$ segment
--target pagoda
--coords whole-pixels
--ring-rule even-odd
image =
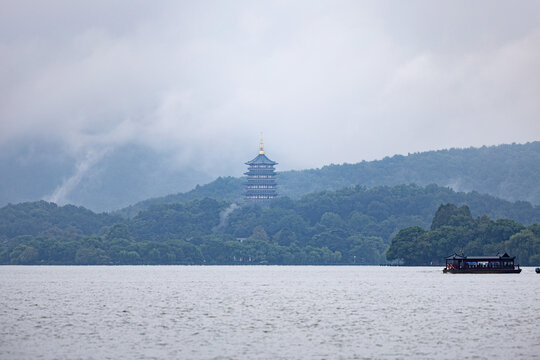
[[[259,154],[253,159],[245,163],[248,167],[248,171],[244,173],[247,177],[245,197],[246,202],[257,203],[266,203],[277,197],[275,176],[276,176],[274,167],[277,163],[269,159],[265,154],[262,135],[261,135]]]

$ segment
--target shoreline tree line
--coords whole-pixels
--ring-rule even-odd
[[[359,186],[310,194],[298,200],[282,197],[263,207],[250,205],[238,206],[229,201],[222,201],[209,198],[182,203],[154,205],[130,219],[108,214],[96,214],[84,208],[72,206],[58,206],[44,201],[9,205],[0,209],[0,264],[112,265],[133,264],[282,264],[293,265],[360,264],[385,264],[391,261],[408,265],[438,264],[453,251],[462,250],[476,254],[493,254],[502,249],[519,256],[522,266],[537,262],[540,251],[537,247],[540,207],[522,201],[513,203],[475,192],[461,193],[439,186],[400,185],[392,187],[385,186],[369,189]]]

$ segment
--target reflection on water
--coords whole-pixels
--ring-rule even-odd
[[[443,275],[440,268],[263,266],[213,267],[168,266],[110,267],[22,267],[0,266],[0,359],[35,358],[104,359],[131,358],[250,358],[355,358],[359,359],[380,358],[502,358],[540,358],[540,275],[535,274],[533,268],[525,268],[521,274]]]

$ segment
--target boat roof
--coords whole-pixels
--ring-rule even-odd
[[[512,260],[516,258],[514,257],[510,257],[506,252],[503,254],[498,254],[494,256],[469,256],[459,255],[455,253],[447,257],[446,256],[446,260]]]

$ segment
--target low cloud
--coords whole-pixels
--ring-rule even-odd
[[[61,205],[63,205],[70,202],[69,195],[90,172],[92,172],[92,168],[104,157],[107,152],[106,148],[99,151],[89,150],[84,157],[77,162],[75,172],[73,175],[68,178],[63,180],[61,185],[55,189],[53,193],[45,197],[45,200]]]
[[[211,175],[241,175],[243,163],[256,153],[259,132],[264,131],[269,156],[280,162],[280,169],[318,167],[330,163],[352,162],[381,158],[387,155],[441,148],[537,140],[540,134],[540,81],[538,69],[540,57],[540,3],[526,0],[515,7],[492,1],[439,3],[427,2],[366,2],[314,3],[310,1],[257,3],[208,1],[192,3],[164,1],[158,7],[137,1],[94,2],[74,5],[66,0],[46,4],[4,3],[2,7],[0,39],[0,146],[34,137],[59,140],[78,160],[77,172],[60,186],[49,199],[65,202],[71,190],[110,149],[130,143],[141,144],[165,153],[179,167],[195,165]]]

